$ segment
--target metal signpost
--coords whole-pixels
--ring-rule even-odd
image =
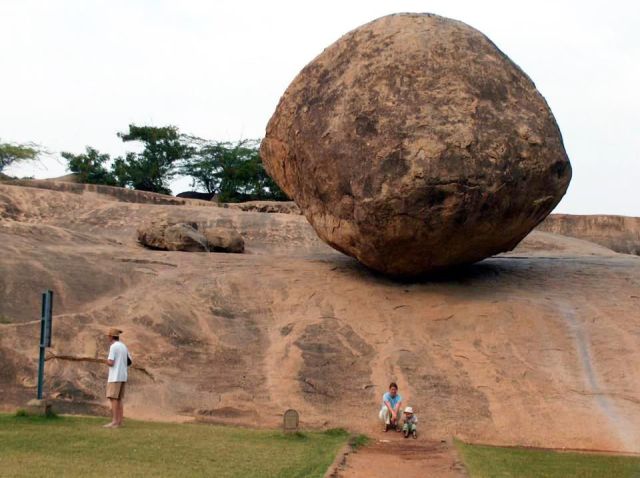
[[[42,294],[41,334],[40,341],[39,366],[38,373],[37,396],[38,401],[42,399],[42,394],[44,374],[45,356],[45,347],[51,347],[52,327],[52,317],[53,291],[48,290]]]

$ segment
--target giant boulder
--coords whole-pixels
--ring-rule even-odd
[[[326,49],[301,71],[286,90],[268,126],[260,152],[266,168],[282,189],[298,204],[320,237],[327,243],[376,270],[392,275],[413,276],[479,260],[513,248],[554,208],[565,193],[572,173],[558,126],[546,102],[527,75],[480,32],[463,23],[429,14],[399,14],[381,18],[350,32]]]

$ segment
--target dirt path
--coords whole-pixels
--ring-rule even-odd
[[[404,478],[430,477],[439,478],[456,478],[468,476],[464,466],[451,442],[435,441],[420,437],[416,439],[404,439],[401,434],[391,433],[385,435],[381,433],[371,444],[347,455],[345,461],[332,476],[339,478],[386,478],[400,476]]]

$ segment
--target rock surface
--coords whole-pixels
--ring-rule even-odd
[[[123,339],[135,358],[127,393],[126,416],[141,419],[183,420],[194,419],[279,428],[286,408],[298,409],[306,429],[340,427],[382,439],[377,417],[381,396],[392,379],[398,382],[405,401],[416,409],[423,425],[418,445],[456,436],[465,441],[496,444],[640,451],[640,257],[619,254],[582,240],[534,231],[513,251],[433,280],[395,282],[374,273],[323,243],[301,215],[267,214],[193,204],[181,205],[117,201],[112,193],[83,194],[0,184],[0,299],[0,410],[12,412],[35,396],[38,361],[37,347],[41,291],[54,288],[53,348],[47,350],[45,396],[54,397],[57,413],[107,413],[104,330],[115,325],[124,330]],[[193,254],[145,249],[136,241],[136,226],[152,217],[172,223],[189,223],[237,230],[245,237],[247,254]]]
[[[208,252],[208,248],[207,241],[204,235],[197,230],[197,225],[182,223],[178,224],[170,225],[164,229],[163,233],[164,247],[158,247],[164,250],[175,251],[198,252]]]
[[[571,169],[556,122],[546,102],[527,75],[480,32],[460,22],[428,14],[398,14],[380,18],[345,35],[307,65],[288,87],[267,127],[260,151],[266,168],[286,194],[294,199],[323,241],[374,269],[392,275],[415,275],[478,260],[515,247],[558,203],[569,185]]]
[[[219,252],[240,253],[244,252],[244,241],[242,237],[237,231],[223,228],[209,227],[201,228],[196,222],[182,223],[171,223],[164,218],[141,226],[137,231],[138,241],[143,245],[152,249],[171,251],[200,252]]]
[[[292,201],[245,201],[247,202],[235,203],[228,203],[223,206],[234,209],[239,209],[243,211],[250,211],[266,213],[271,213],[294,214],[300,215],[301,212],[298,206]]]
[[[208,228],[203,231],[204,236],[209,250],[213,252],[217,252],[240,253],[244,252],[244,240],[241,234],[234,230],[223,229],[219,228],[214,229]]]
[[[586,240],[603,246],[620,253],[640,255],[640,218],[636,217],[605,215],[582,215],[554,214],[549,216],[538,226],[538,230]]]
[[[179,198],[157,193],[104,185],[79,183],[67,180],[61,180],[64,178],[46,179],[26,179],[4,178],[0,177],[0,181],[5,184],[12,185],[66,192],[82,195],[92,195],[99,194],[104,199],[110,197],[114,200],[122,202],[141,203],[147,204],[151,203],[169,205],[200,205],[217,207],[218,203],[212,202],[193,201],[187,198]]]

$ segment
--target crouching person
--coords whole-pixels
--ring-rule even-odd
[[[415,438],[417,438],[417,424],[418,420],[416,415],[413,412],[412,407],[406,407],[404,410],[404,421],[402,430],[406,439],[411,435]]]
[[[402,398],[398,393],[398,385],[393,381],[389,386],[389,391],[383,395],[383,400],[382,407],[379,413],[380,420],[383,421],[384,425],[383,431],[385,432],[390,429],[394,429],[400,431],[400,425]]]

